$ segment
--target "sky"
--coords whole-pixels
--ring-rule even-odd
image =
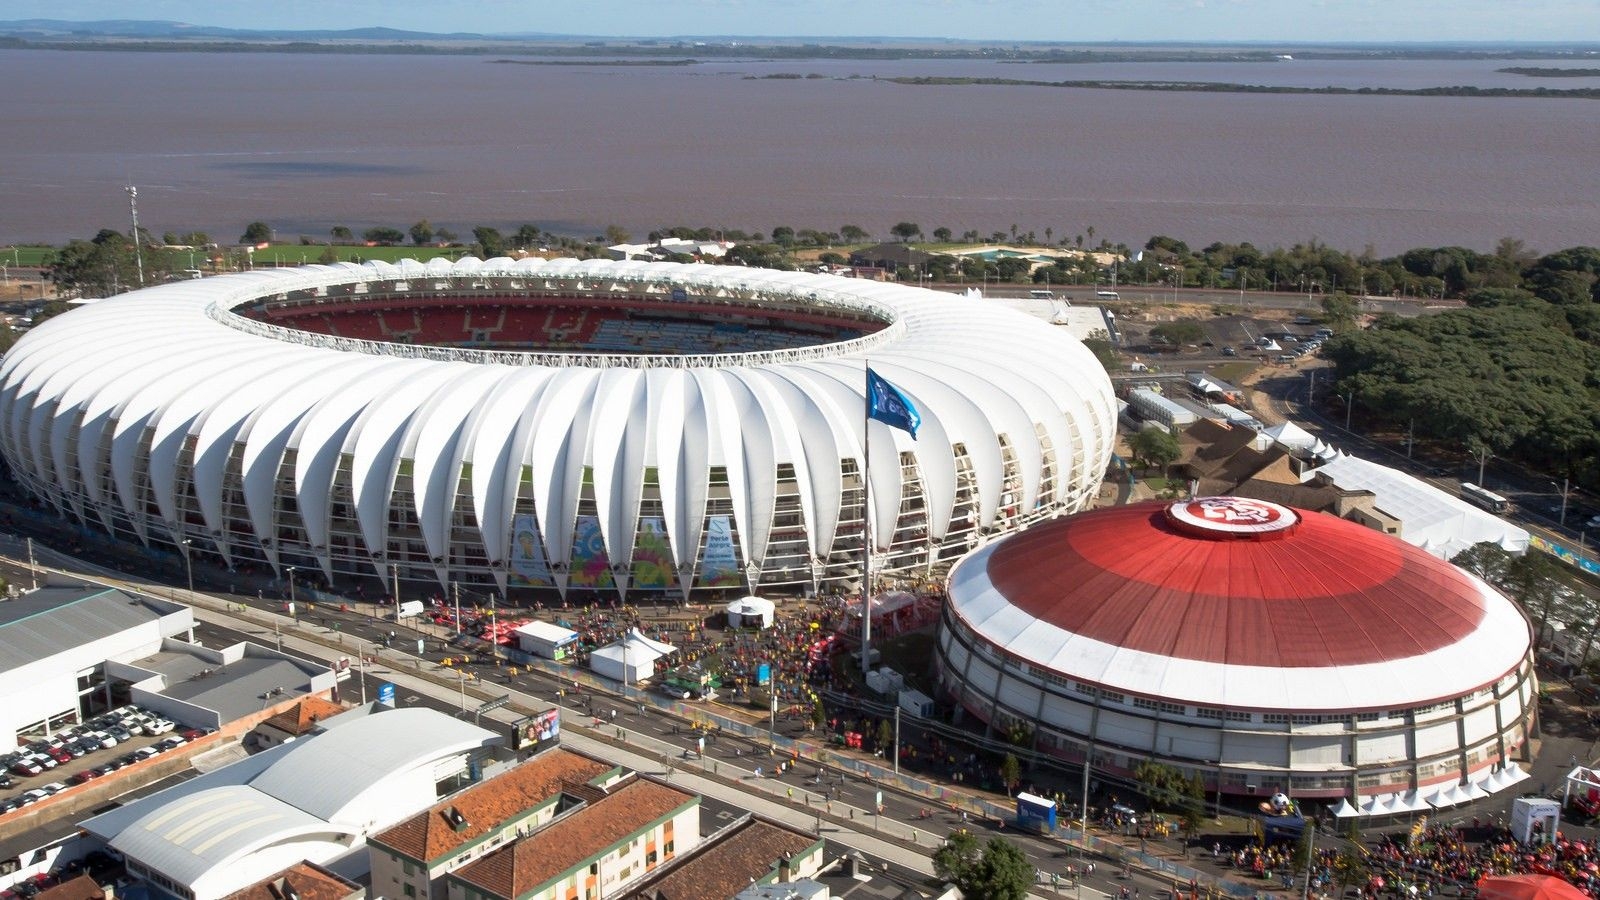
[[[864,36],[955,38],[988,41],[1408,42],[1465,41],[1500,43],[1531,41],[1600,42],[1600,0],[333,0],[275,0],[268,2],[169,0],[3,0],[0,19],[157,19],[235,28],[330,29],[378,26],[433,32],[523,33],[536,32],[606,36],[664,37],[686,35],[849,37]]]

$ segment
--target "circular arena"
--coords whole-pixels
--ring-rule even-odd
[[[92,303],[39,325],[0,363],[0,451],[16,479],[58,511],[126,540],[213,556],[224,565],[319,573],[332,585],[370,578],[476,585],[511,596],[521,588],[593,593],[602,600],[635,591],[829,590],[859,579],[863,525],[864,362],[903,391],[923,416],[918,437],[871,422],[874,571],[922,575],[996,534],[1088,506],[1111,455],[1116,415],[1109,378],[1090,352],[1063,331],[1021,314],[921,288],[828,276],[730,267],[638,262],[472,259],[273,269],[163,285]]]
[[[941,691],[992,729],[1076,762],[1091,753],[1093,768],[1128,775],[1149,760],[1203,779],[1209,793],[1269,796],[1279,790],[1304,798],[1356,798],[1367,813],[1424,810],[1493,793],[1525,775],[1507,761],[1528,737],[1537,697],[1529,622],[1515,605],[1484,582],[1391,536],[1333,516],[1236,497],[1106,508],[1044,524],[983,546],[952,567],[936,652]]]

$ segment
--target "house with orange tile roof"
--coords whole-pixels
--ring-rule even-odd
[[[374,894],[394,898],[444,898],[443,877],[511,841],[542,828],[564,812],[583,805],[592,791],[603,797],[605,789],[625,776],[620,766],[556,746],[536,754],[508,770],[442,800],[433,806],[367,839]]]
[[[752,886],[789,884],[816,876],[826,866],[825,841],[819,837],[750,813],[707,838],[698,848],[657,871],[622,894],[620,900],[729,900]]]
[[[290,897],[299,900],[358,900],[365,896],[365,888],[316,863],[302,861],[222,898],[222,900],[285,900]]]
[[[262,721],[254,729],[256,743],[263,749],[297,739],[311,733],[320,722],[344,711],[344,706],[319,696],[308,696],[289,709]]]
[[[603,791],[592,788],[592,800],[559,816],[542,828],[447,875],[445,900],[600,900],[621,895],[637,881],[700,844],[699,797],[636,773]]]

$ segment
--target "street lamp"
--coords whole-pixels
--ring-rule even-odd
[[[192,565],[192,539],[186,538],[181,541],[186,569],[188,585],[189,598],[191,603],[193,602],[194,586],[194,579]]]
[[[1570,477],[1564,477],[1560,490],[1561,502],[1558,524],[1564,527],[1571,493],[1570,488]],[[1550,484],[1554,487],[1554,482]]]
[[[291,616],[295,616],[296,612],[295,597],[295,589],[294,574],[297,568],[293,566],[289,566],[285,568],[289,586],[289,611]]]

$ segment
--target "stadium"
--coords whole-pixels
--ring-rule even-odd
[[[981,547],[952,567],[935,658],[942,692],[1002,735],[1077,762],[1090,755],[1094,769],[1128,776],[1146,760],[1171,766],[1218,794],[1358,799],[1361,811],[1425,810],[1493,793],[1526,775],[1509,760],[1529,736],[1537,699],[1530,625],[1517,606],[1480,580],[1395,538],[1336,517],[1238,497],[1110,507],[1039,525]]]
[[[38,325],[0,363],[0,451],[18,482],[60,512],[119,538],[243,567],[316,573],[335,586],[366,578],[474,585],[510,596],[520,589],[592,592],[601,599],[647,590],[682,596],[721,589],[827,591],[859,580],[863,517],[864,362],[901,390],[922,413],[919,435],[871,423],[874,572],[923,575],[995,535],[1088,506],[1111,455],[1116,415],[1109,378],[1090,351],[1063,331],[1024,315],[955,296],[890,283],[735,267],[633,262],[473,258],[269,269],[154,287],[91,303]]]

